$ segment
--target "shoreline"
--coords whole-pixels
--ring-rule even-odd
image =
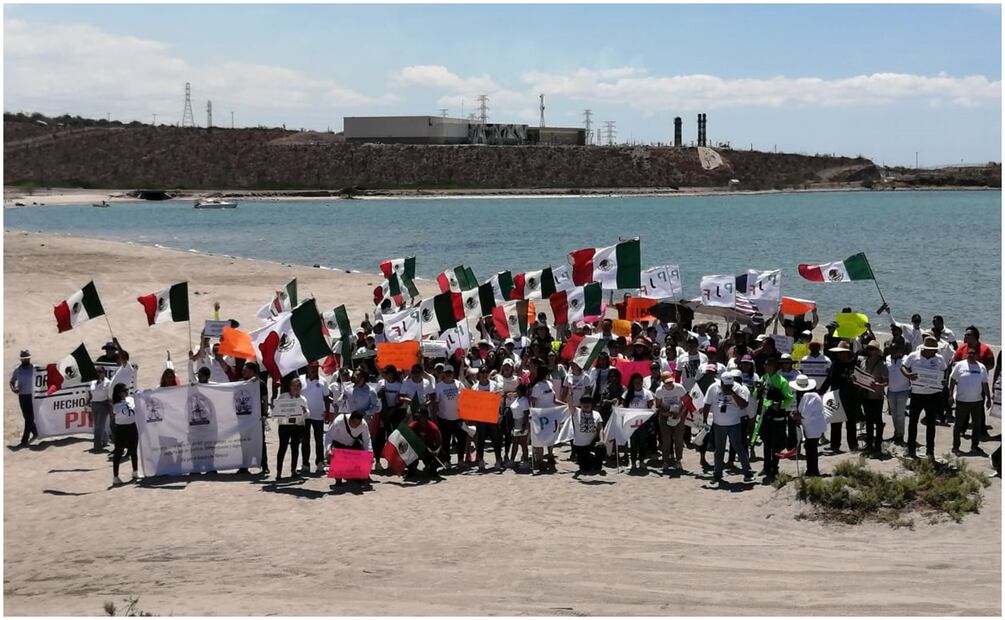
[[[982,191],[1000,192],[1001,188],[977,186],[929,187],[899,187],[872,189],[856,186],[843,186],[759,190],[727,189],[717,187],[667,188],[634,187],[616,188],[532,188],[510,189],[410,189],[360,190],[358,194],[347,196],[339,190],[267,190],[263,191],[227,189],[201,190],[180,190],[174,200],[193,200],[201,196],[215,195],[255,202],[281,201],[285,202],[349,200],[444,199],[495,199],[504,198],[523,199],[534,198],[557,199],[647,197],[659,198],[678,197],[716,197],[851,192],[916,192]],[[104,200],[111,204],[143,201],[126,193],[133,190],[117,189],[45,188],[27,193],[20,188],[4,186],[4,208],[21,208],[86,204]]]

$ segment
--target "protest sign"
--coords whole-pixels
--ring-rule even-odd
[[[470,389],[461,389],[458,400],[458,417],[463,420],[496,424],[499,418],[501,393],[497,392],[486,392]]]
[[[675,265],[664,265],[647,269],[641,273],[641,284],[640,291],[641,297],[652,299],[681,298],[683,294],[679,268]]]
[[[853,369],[853,383],[858,386],[868,390],[873,391],[874,377],[863,369],[857,367]]]
[[[53,437],[81,434],[93,435],[93,421],[91,413],[90,392],[90,383],[83,384],[77,379],[67,379],[60,390],[48,395],[48,377],[46,368],[37,366],[34,369],[33,394],[33,405],[36,427],[40,438]],[[95,368],[104,367],[110,378],[121,367],[117,364],[110,362],[94,362]],[[136,364],[132,364],[133,370],[127,377],[127,385],[131,392],[135,391]]]
[[[255,348],[249,333],[226,326],[224,326],[220,335],[221,339],[219,347],[219,351],[220,355],[229,355],[236,358],[240,358],[245,360],[254,361],[257,357]]]
[[[253,381],[216,384],[196,384],[140,391],[135,397],[136,425],[139,438],[139,457],[145,476],[172,475],[260,466],[262,447],[260,412],[261,402],[258,384]]]
[[[912,388],[930,389],[941,390],[943,386],[943,381],[944,375],[943,371],[935,369],[918,368],[914,368],[910,371],[917,374],[917,378],[911,381]]]
[[[775,334],[771,336],[771,337],[774,342],[776,350],[781,353],[786,353],[793,354],[794,338],[788,336]],[[794,354],[792,359],[795,359]]]
[[[656,319],[648,313],[649,308],[656,304],[659,301],[655,299],[648,299],[640,297],[629,297],[627,300],[627,306],[626,319],[629,321],[652,321]]]
[[[869,320],[865,314],[857,313],[839,313],[835,315],[835,319],[838,325],[834,332],[835,338],[847,339],[856,338],[861,335],[866,331]]]
[[[398,370],[409,369],[415,364],[419,362],[419,353],[420,345],[418,341],[414,340],[400,342],[391,342],[377,343],[377,368],[382,369],[389,365],[394,365]]]
[[[224,327],[230,327],[230,321],[226,320],[206,320],[203,330],[203,335],[209,337],[217,337],[222,335]]]
[[[809,355],[809,349],[808,345],[803,343],[797,342],[792,345],[792,349],[791,353],[793,360],[798,361],[804,358]]]
[[[615,319],[612,322],[612,333],[618,336],[629,337],[631,333],[631,322],[627,320]]]
[[[276,419],[279,424],[291,424],[304,425],[304,414],[302,402],[298,399],[286,398],[276,398],[273,402],[271,416]]]
[[[822,398],[824,414],[827,424],[842,423],[847,421],[847,416],[839,397],[838,393],[834,391],[828,391]]]
[[[574,432],[572,423],[571,410],[565,406],[548,408],[530,408],[530,415],[531,447],[549,447],[572,440]]]
[[[644,377],[649,376],[651,361],[633,361],[629,362],[621,361],[615,365],[621,375],[621,381],[623,386],[627,386],[632,375],[636,373],[640,374]]]
[[[332,448],[327,477],[342,479],[359,479],[364,480],[369,479],[372,467],[373,455],[372,451]]]
[[[703,305],[708,306],[733,308],[735,305],[735,276],[731,275],[708,275],[702,277],[700,284],[701,295],[700,299]]]
[[[422,357],[433,359],[440,358],[446,358],[449,356],[448,343],[442,340],[425,340],[420,343],[421,347]]]

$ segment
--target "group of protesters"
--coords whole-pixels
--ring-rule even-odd
[[[285,457],[290,455],[292,478],[309,474],[313,443],[314,473],[325,473],[330,448],[372,450],[375,471],[386,471],[381,453],[389,437],[403,422],[424,442],[424,453],[407,468],[406,477],[432,477],[467,468],[487,469],[485,450],[492,450],[494,470],[557,471],[554,447],[530,447],[530,409],[568,406],[574,429],[569,456],[582,474],[603,474],[605,469],[623,465],[637,474],[660,466],[663,472],[711,471],[715,484],[738,462],[744,481],[754,479],[755,446],[762,445],[760,476],[769,481],[779,474],[779,460],[794,457],[805,462],[805,475],[820,476],[818,457],[822,444],[833,454],[841,453],[844,440],[849,451],[880,457],[888,441],[914,459],[920,446],[933,458],[938,427],[951,425],[953,452],[959,454],[963,439],[969,436],[970,454],[981,454],[980,443],[988,439],[985,412],[992,407],[992,385],[1000,385],[1000,361],[980,339],[978,327],[966,327],[962,344],[937,315],[926,328],[917,314],[908,325],[890,321],[891,337],[881,343],[869,327],[858,338],[837,338],[833,322],[820,340],[812,335],[819,319],[815,313],[773,323],[807,353],[798,359],[779,351],[764,320],[724,322],[699,322],[684,314],[676,321],[633,321],[628,335],[615,335],[612,318],[555,327],[542,312],[521,337],[499,338],[491,321],[478,321],[476,328],[481,337],[470,349],[445,358],[425,358],[410,368],[376,367],[376,346],[385,340],[379,316],[362,322],[355,334],[353,362],[329,369],[316,362],[275,382],[255,362],[223,357],[205,336],[188,361],[192,380],[202,383],[248,380],[260,383],[263,443],[260,464],[262,475],[270,475],[266,441],[270,409],[278,398],[300,402],[303,421],[279,424],[276,479],[283,480]],[[97,428],[99,409],[109,419],[114,443],[113,476],[117,484],[120,459],[128,454],[136,471],[136,431],[127,394],[104,375],[92,386],[96,451],[108,441]],[[469,423],[459,417],[458,400],[462,389],[500,393],[498,423]],[[617,407],[652,410],[653,415],[633,430],[626,446],[604,441],[602,430]],[[570,337],[598,335],[605,345],[589,367],[583,368],[561,354]],[[35,433],[30,411],[29,357],[25,351],[9,385],[20,396],[25,422],[24,444]],[[844,421],[828,423],[823,396],[834,393],[844,412]],[[914,382],[920,370],[942,372],[941,388]],[[622,362],[649,362],[649,372],[622,377]],[[160,387],[176,385],[181,381],[170,362],[161,375]],[[106,345],[106,355],[118,362],[129,358],[116,342]],[[705,406],[693,410],[695,387],[699,389]],[[697,452],[697,463],[686,461],[685,447]],[[918,441],[918,422],[925,424],[924,443]]]

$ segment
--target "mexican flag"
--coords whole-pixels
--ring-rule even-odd
[[[487,280],[487,283],[491,285],[496,301],[500,303],[514,299],[514,290],[515,282],[511,272],[507,270],[498,273]]]
[[[842,261],[820,264],[798,264],[798,273],[805,279],[816,282],[837,282],[867,280],[875,280],[874,275],[870,265],[864,253],[858,253]]]
[[[639,238],[611,246],[602,248],[588,248],[574,251],[569,254],[572,270],[573,283],[580,286],[593,282],[600,282],[604,290],[641,288],[641,259]]]
[[[410,257],[393,259],[382,262],[379,267],[385,278],[390,279],[392,274],[396,274],[400,276],[404,275],[411,279],[415,278],[415,256]]]
[[[328,332],[332,350],[340,356],[340,362],[342,366],[352,368],[352,357],[354,350],[355,337],[353,333],[345,305],[340,305],[332,311],[324,313],[322,318],[324,327]]]
[[[407,467],[418,460],[426,450],[426,446],[419,436],[409,428],[406,422],[402,422],[389,436],[382,452],[382,456],[387,460],[389,466],[396,475],[403,475]]]
[[[295,308],[290,312],[279,315],[273,323],[250,333],[255,346],[259,360],[272,377],[278,381],[284,376],[305,366],[310,362],[327,357],[332,351],[322,330],[322,319],[312,298]]]
[[[577,344],[572,361],[578,365],[581,369],[586,370],[591,369],[596,358],[604,349],[607,343],[598,335],[590,335],[582,338]]]
[[[491,282],[487,282],[474,289],[461,293],[466,317],[475,320],[491,315],[492,311],[496,306],[497,302]]]
[[[555,279],[553,275],[552,268],[549,267],[539,271],[527,272],[519,275],[514,280],[520,279],[517,288],[519,292],[519,297],[525,299],[547,299],[557,291]]]
[[[285,285],[284,290],[276,291],[272,301],[260,308],[257,314],[258,318],[266,321],[274,319],[284,312],[289,312],[298,305],[297,288],[297,279],[295,278]]]
[[[453,298],[453,292],[444,292],[421,301],[419,308],[421,323],[421,332],[423,336],[429,336],[438,337],[442,332],[452,329],[459,321],[455,313]],[[463,312],[461,318],[463,319]]]
[[[597,316],[601,314],[602,298],[603,294],[600,283],[595,282],[583,286],[575,287],[568,291],[559,291],[552,295],[549,299],[554,314],[554,321],[555,325],[571,324],[588,316]]]
[[[104,311],[95,287],[92,281],[58,305],[53,308],[59,333],[69,330],[85,321],[104,315]]]
[[[504,338],[514,338],[526,335],[529,322],[528,302],[524,300],[509,301],[492,309],[493,324],[499,337]]]
[[[96,379],[97,375],[95,367],[84,345],[82,343],[68,356],[56,364],[48,364],[47,369],[47,394],[51,394],[62,388],[63,384],[76,385],[86,383]]]
[[[385,299],[389,298],[393,300],[395,304],[399,306],[411,299],[419,297],[419,292],[410,276],[393,273],[382,282],[382,284],[374,289],[374,305],[379,307]]]
[[[175,322],[184,322],[189,320],[188,288],[186,282],[182,282],[166,289],[143,296],[138,297],[137,300],[144,308],[149,326],[160,323]]]
[[[461,265],[441,273],[436,278],[442,292],[460,292],[476,288],[478,284],[471,269]]]

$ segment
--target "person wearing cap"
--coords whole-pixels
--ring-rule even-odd
[[[971,454],[979,454],[979,443],[983,433],[985,409],[991,409],[992,401],[988,370],[979,360],[979,346],[970,346],[966,360],[955,363],[949,375],[949,392],[955,394],[955,402],[957,415],[953,430],[953,452],[958,455],[962,435],[968,424],[972,421],[971,442]]]
[[[102,347],[103,353],[94,360],[95,362],[106,363],[118,363],[119,357],[119,352],[121,348],[117,338],[113,337],[111,341],[106,342]]]
[[[866,450],[871,450],[877,455],[882,453],[883,430],[884,426],[882,414],[884,401],[886,396],[886,387],[889,383],[889,373],[878,341],[874,339],[864,342],[866,356],[859,359],[858,368],[872,377],[872,387],[860,387],[861,402],[866,428]]]
[[[929,334],[920,350],[912,352],[905,358],[900,372],[911,381],[911,393],[908,412],[908,440],[907,453],[909,458],[917,458],[917,427],[922,410],[925,414],[926,434],[926,455],[930,458],[934,458],[935,450],[936,422],[942,410],[942,385],[933,386],[930,382],[918,382],[920,370],[931,377],[940,374],[944,375],[946,368],[945,362],[941,356],[937,355],[939,349],[936,338]]]
[[[804,375],[813,380],[814,380],[818,393],[822,393],[820,389],[829,374],[832,363],[830,359],[822,353],[822,344],[816,340],[811,340],[808,344],[809,353],[799,361],[797,366],[799,373]]]
[[[898,323],[893,323],[890,325],[891,333],[891,338],[883,342],[883,356],[885,357],[889,355],[891,349],[898,344],[902,349],[906,351],[908,347],[908,343],[903,334],[903,328]]]
[[[781,375],[778,360],[769,356],[765,361],[765,374],[761,377],[756,394],[759,400],[759,414],[763,416],[760,429],[760,436],[763,441],[764,463],[762,473],[768,482],[778,476],[779,459],[777,453],[785,449],[787,442],[787,424],[789,417],[789,410],[794,398],[789,382]]]
[[[838,422],[831,424],[829,448],[832,454],[841,453],[841,443],[842,427],[845,426],[847,443],[850,451],[858,451],[857,425],[861,418],[861,405],[858,386],[854,383],[853,378],[856,363],[852,352],[847,343],[842,341],[827,351],[833,356],[830,371],[819,392],[825,393],[830,390],[837,392],[847,418],[847,423]]]
[[[454,379],[454,369],[450,364],[446,364],[431,396],[430,405],[436,416],[435,421],[441,433],[443,439],[440,450],[440,459],[446,469],[450,467],[450,452],[453,444],[457,457],[457,465],[461,466],[464,462],[467,435],[460,423],[458,412],[458,403],[460,392],[463,387],[460,381]]]
[[[711,420],[714,439],[714,469],[712,481],[715,484],[722,482],[726,441],[734,448],[742,465],[744,480],[749,482],[754,476],[750,468],[745,436],[741,426],[740,414],[750,402],[750,393],[745,386],[736,383],[733,375],[727,372],[715,383],[710,386],[705,396],[705,405],[703,409],[703,422],[707,424],[713,406],[715,410]]]
[[[602,421],[600,414],[593,409],[593,398],[588,394],[583,394],[580,399],[578,407],[570,405],[573,429],[572,451],[575,453],[579,474],[602,471],[605,454],[604,444],[599,442],[599,432]]]
[[[308,364],[305,376],[301,376],[302,394],[306,400],[308,408],[301,444],[302,472],[306,474],[310,473],[310,440],[313,433],[315,448],[315,468],[318,473],[323,473],[325,469],[325,461],[324,428],[325,420],[330,417],[332,400],[332,392],[326,383],[319,378],[319,365],[316,361]]]
[[[657,405],[657,421],[660,432],[660,445],[665,473],[672,469],[680,469],[682,461],[685,430],[683,416],[682,399],[688,393],[683,385],[674,381],[674,376],[672,372],[662,372],[660,385],[653,395]]]
[[[369,428],[361,411],[354,411],[349,413],[341,413],[334,418],[325,435],[325,442],[329,449],[342,449],[372,451]],[[335,484],[341,484],[344,480],[335,478]]]
[[[805,475],[813,477],[820,475],[818,465],[818,451],[820,439],[826,430],[826,421],[823,411],[823,404],[820,395],[815,392],[816,386],[815,380],[804,375],[800,374],[793,380],[789,384],[797,400],[797,410],[795,417],[801,424],[804,438],[803,447],[807,464]]]
[[[405,409],[413,414],[417,411],[428,408],[430,395],[434,389],[433,384],[426,376],[420,364],[415,364],[411,368],[408,376],[401,383],[401,388],[398,396],[399,402]]]
[[[27,446],[33,438],[38,438],[38,433],[35,422],[33,399],[34,383],[34,368],[31,362],[31,356],[29,350],[21,350],[19,357],[20,363],[13,371],[9,384],[11,391],[18,395],[19,406],[24,420],[24,429],[19,443],[19,447]]]

